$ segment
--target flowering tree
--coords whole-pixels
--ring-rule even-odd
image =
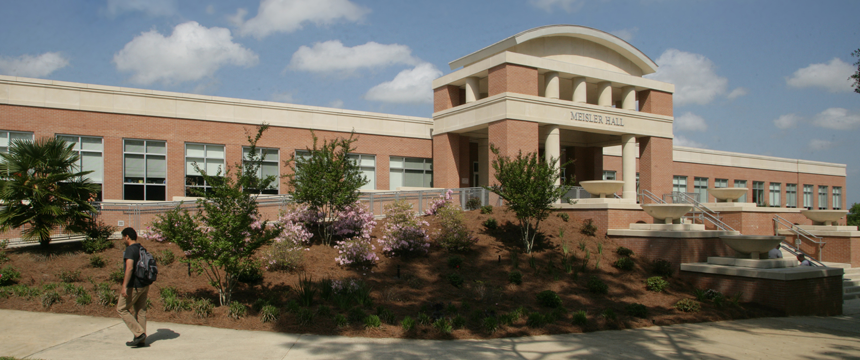
[[[436,215],[439,209],[446,206],[453,204],[452,199],[453,190],[448,189],[444,195],[440,195],[437,199],[433,200],[428,208],[425,212],[426,215]]]
[[[332,222],[332,228],[335,235],[342,238],[335,246],[339,253],[335,260],[339,265],[351,265],[372,264],[379,260],[375,252],[375,247],[371,241],[371,234],[377,223],[374,218],[368,207],[357,201],[336,213]]]
[[[279,218],[278,222],[282,229],[281,233],[275,238],[271,247],[264,253],[263,258],[264,265],[267,270],[292,270],[298,267],[303,260],[303,253],[309,249],[304,246],[309,245],[312,233],[308,231],[307,224],[314,221],[312,212],[308,211],[307,207],[300,204],[292,204],[282,214]]]
[[[238,275],[251,261],[252,255],[262,246],[269,243],[282,233],[281,225],[262,220],[256,202],[257,195],[247,193],[243,190],[248,186],[255,188],[266,188],[274,179],[259,179],[256,175],[263,159],[255,158],[227,169],[223,175],[220,173],[213,176],[198,168],[207,183],[213,184],[212,191],[205,194],[205,198],[197,201],[197,212],[191,215],[187,210],[178,207],[160,216],[151,226],[165,239],[176,243],[186,255],[185,261],[193,266],[198,273],[204,273],[212,285],[218,288],[220,304],[225,305],[231,301],[232,291],[238,283]],[[268,126],[264,125],[258,128],[256,137],[248,136],[252,154],[256,153],[256,144]]]
[[[386,223],[383,238],[378,240],[382,247],[382,251],[391,256],[406,256],[420,254],[426,254],[430,245],[430,238],[427,232],[423,227],[429,226],[427,222],[419,218],[414,211],[411,204],[403,200],[399,200],[385,207],[386,215]]]

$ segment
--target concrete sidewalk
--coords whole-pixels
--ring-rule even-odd
[[[560,358],[612,359],[860,359],[860,314],[831,317],[788,317],[651,327],[642,329],[504,339],[446,341],[354,338],[331,336],[299,335],[268,332],[231,330],[199,326],[153,322],[148,323],[148,348],[127,348],[123,342],[130,340],[130,333],[120,319],[8,310],[0,310],[0,355],[39,359],[300,359],[524,359],[555,359]]]

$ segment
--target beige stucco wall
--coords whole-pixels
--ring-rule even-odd
[[[599,44],[584,39],[562,36],[552,36],[554,37],[537,38],[515,46],[507,51],[509,51],[564,62],[576,64],[593,68],[622,73],[634,76],[643,76],[642,70],[631,61],[617,52]]]

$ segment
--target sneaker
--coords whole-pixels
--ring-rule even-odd
[[[134,337],[132,341],[126,343],[127,346],[140,346],[141,343],[143,343],[146,337],[145,333],[141,335],[136,337]]]

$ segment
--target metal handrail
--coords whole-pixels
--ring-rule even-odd
[[[661,199],[663,198],[658,197],[650,191],[647,189],[641,189],[642,192],[638,195],[641,197],[646,197],[650,199],[652,201],[659,204],[660,203],[667,203]],[[644,204],[644,201],[640,201],[640,203]]]
[[[824,266],[822,252],[821,250],[826,243],[822,238],[812,234],[787,220],[775,214],[773,219],[774,225],[775,235],[778,235],[780,225],[787,227],[790,231],[794,232],[798,239],[803,239],[809,241],[818,245],[818,252],[819,256],[818,260],[799,249],[799,246],[792,247],[790,244],[786,244],[785,242],[781,243],[781,247],[786,249],[795,256],[801,254],[808,258],[813,263],[817,263],[817,266]],[[800,241],[797,241],[798,245]]]
[[[708,220],[718,228],[724,231],[736,231],[728,225],[723,222],[719,219],[719,213],[712,210],[691,196],[687,193],[683,192],[672,192],[673,197],[680,195],[685,201],[693,205],[696,209],[700,211],[703,224],[704,220]]]

